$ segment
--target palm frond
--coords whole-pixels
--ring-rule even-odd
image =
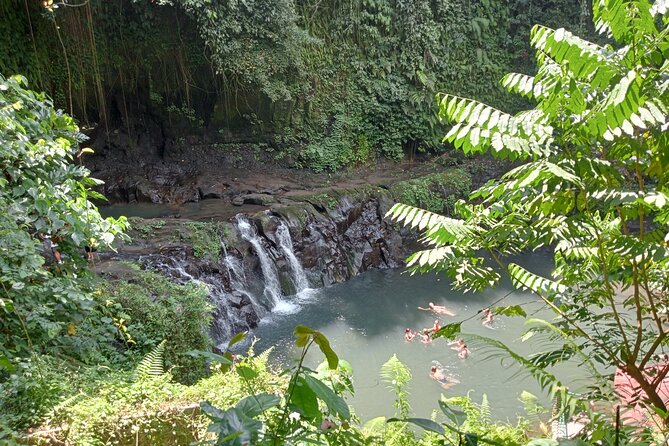
[[[533,273],[514,263],[509,263],[508,270],[513,283],[517,288],[529,290],[540,296],[553,300],[562,296],[567,291],[567,287],[559,283]]]

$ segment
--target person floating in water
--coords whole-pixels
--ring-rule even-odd
[[[433,304],[435,303],[430,302],[427,308],[425,307],[416,307],[420,310],[427,311],[431,311],[436,314],[442,314],[450,316],[455,316],[455,313],[446,307],[445,306],[437,305]]]
[[[458,338],[454,341],[452,341],[448,343],[449,347],[450,345],[452,349],[458,351],[463,347],[466,345],[463,339],[462,338]]]
[[[433,333],[439,331],[441,327],[439,321],[440,320],[435,320],[432,329]]]
[[[489,309],[491,308],[485,308],[483,311],[484,318],[482,324],[487,327],[490,328],[494,328],[492,327],[493,323],[493,312]]]
[[[413,332],[410,328],[406,328],[404,336],[406,341],[409,342],[411,342],[415,337],[417,333]]]
[[[421,335],[421,342],[425,344],[427,344],[431,343],[432,340],[430,331],[428,330],[430,329],[423,329],[423,331]]]
[[[460,382],[451,375],[447,375],[445,370],[443,366],[437,361],[433,361],[430,371],[430,378],[440,383],[443,388],[447,389]]]
[[[458,350],[458,357],[461,359],[467,359],[470,353],[470,352],[466,344],[463,344],[463,347]]]
[[[467,359],[470,353],[470,352],[466,344],[462,338],[459,338],[454,341],[448,344],[452,349],[457,351],[458,353],[458,357],[461,359]]]

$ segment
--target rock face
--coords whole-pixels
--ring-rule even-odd
[[[175,218],[144,220],[133,220],[133,243],[119,247],[118,257],[139,261],[144,267],[157,269],[177,281],[184,282],[195,280],[208,284],[216,318],[212,333],[217,342],[224,342],[236,332],[256,326],[260,318],[275,306],[290,303],[292,296],[306,287],[318,288],[347,280],[369,269],[401,267],[409,254],[418,248],[415,233],[399,227],[384,217],[394,202],[388,190],[372,186],[361,187],[301,197],[300,201],[278,197],[265,203],[271,204],[267,210],[250,215],[240,214],[226,221],[197,222]]]

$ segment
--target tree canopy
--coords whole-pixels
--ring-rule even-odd
[[[157,1],[91,0],[78,7],[43,8],[36,2],[9,1],[0,6],[0,73],[25,75],[34,87],[49,92],[58,104],[85,125],[98,126],[101,140],[114,137],[113,129],[120,129],[134,145],[136,136],[158,128],[163,138],[175,140],[186,135],[206,135],[206,140],[222,145],[242,141],[267,145],[276,161],[319,170],[333,170],[379,158],[399,159],[420,150],[443,150],[440,137],[444,130],[435,114],[434,94],[439,90],[468,95],[515,110],[525,101],[505,96],[495,79],[510,69],[532,70],[525,34],[534,21],[556,25],[587,23],[588,11],[579,0],[492,2],[488,0],[465,1],[427,0],[322,0],[239,1],[163,0]]]
[[[649,418],[659,417],[664,425],[669,424],[669,412],[660,390],[669,367],[665,358],[668,331],[666,320],[669,278],[669,158],[667,122],[669,111],[669,32],[666,2],[596,0],[593,7],[595,28],[611,43],[599,46],[564,30],[535,25],[530,38],[539,66],[535,76],[511,72],[501,80],[507,90],[533,99],[537,106],[513,115],[478,101],[447,94],[441,97],[440,117],[453,124],[445,139],[466,153],[486,153],[523,162],[473,193],[469,202],[457,204],[457,218],[448,218],[406,205],[397,205],[389,212],[395,219],[422,231],[428,248],[409,257],[409,265],[416,271],[445,271],[453,280],[454,286],[468,291],[493,286],[501,279],[500,266],[517,288],[531,290],[557,314],[554,322],[536,321],[527,336],[541,334],[560,343],[553,350],[525,359],[515,356],[553,394],[565,388],[546,368],[573,357],[591,372],[594,384],[584,398],[614,397],[611,375],[602,376],[602,366],[616,368],[639,384],[636,398],[646,405]],[[515,254],[544,247],[552,250],[556,262],[552,277],[544,277],[508,259]],[[443,333],[453,337],[460,327],[446,326]],[[480,341],[498,347],[492,341]]]

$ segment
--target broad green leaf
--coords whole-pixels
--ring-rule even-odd
[[[318,332],[314,338],[315,343],[318,345],[321,351],[325,356],[327,360],[329,368],[333,370],[338,368],[339,359],[335,352],[332,349],[328,340],[322,333]]]
[[[518,316],[523,317],[527,317],[527,314],[520,305],[516,305],[512,306],[498,307],[494,309],[494,314],[513,317]]]
[[[254,370],[248,367],[244,366],[239,366],[239,365],[235,367],[235,370],[238,375],[246,380],[250,380],[255,378],[259,375]]]
[[[267,410],[280,404],[281,400],[278,396],[266,393],[259,394],[248,396],[239,401],[235,406],[247,416],[251,418],[256,417]]]
[[[309,386],[304,378],[298,377],[295,384],[295,387],[291,396],[291,402],[299,413],[307,418],[312,419],[319,417],[321,414],[319,408],[316,394]]]
[[[345,400],[338,395],[324,383],[312,376],[306,374],[305,380],[310,389],[324,402],[332,413],[336,414],[341,418],[346,420],[350,419],[350,410]]]
[[[242,341],[246,338],[248,331],[238,332],[228,343],[228,348]]]
[[[452,339],[456,334],[460,333],[461,329],[461,323],[452,323],[444,326],[432,334],[432,338],[436,339],[437,338],[442,337],[448,339]]]

